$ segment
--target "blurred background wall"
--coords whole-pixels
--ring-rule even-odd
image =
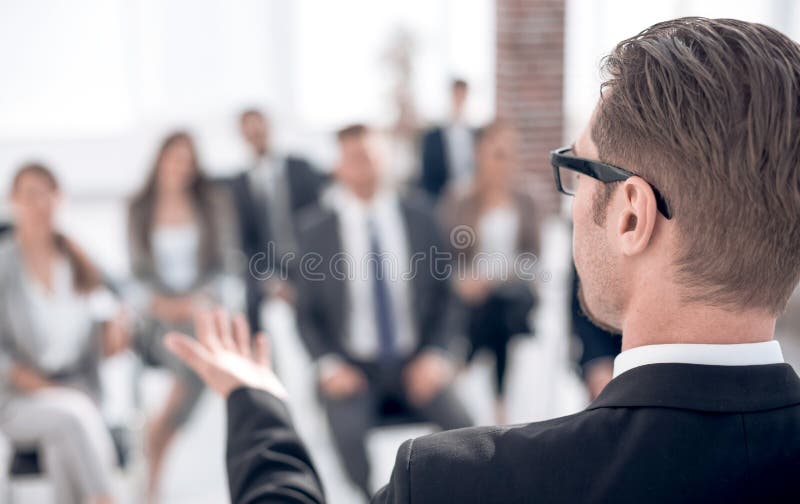
[[[56,168],[72,200],[101,202],[127,196],[137,187],[151,162],[156,141],[170,128],[188,126],[197,136],[204,163],[212,173],[225,174],[243,167],[247,157],[236,128],[236,112],[245,105],[264,106],[273,118],[277,145],[284,149],[301,151],[325,167],[333,155],[329,131],[355,118],[389,126],[398,116],[392,91],[397,82],[393,54],[404,51],[412,63],[409,87],[416,121],[420,125],[443,118],[448,111],[447,84],[452,75],[466,78],[472,86],[468,114],[475,124],[489,119],[496,110],[514,118],[526,137],[523,159],[532,176],[525,179],[545,209],[555,209],[559,202],[551,189],[545,153],[564,138],[572,138],[591,112],[599,87],[598,62],[614,43],[659,20],[684,15],[726,16],[764,22],[795,36],[800,35],[800,11],[793,0],[737,1],[715,0],[661,0],[647,3],[631,0],[412,0],[402,1],[243,0],[231,3],[218,0],[83,0],[75,2],[1,0],[0,7],[0,191],[6,190],[9,175],[24,159],[39,158]],[[122,272],[125,261],[111,250],[100,251],[98,260],[112,271]],[[68,207],[65,219],[85,220]]]

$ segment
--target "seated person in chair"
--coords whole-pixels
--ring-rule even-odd
[[[340,158],[335,171],[336,183],[324,197],[325,208],[313,207],[304,214],[298,239],[301,248],[300,281],[298,292],[298,323],[301,335],[318,366],[321,393],[333,434],[349,477],[368,495],[369,468],[364,437],[369,429],[379,423],[382,405],[390,400],[401,402],[419,418],[449,429],[469,426],[470,419],[449,388],[454,366],[450,357],[445,317],[450,300],[446,279],[435,276],[431,248],[441,248],[436,224],[426,202],[399,195],[381,186],[373,133],[364,125],[354,125],[339,131]],[[303,262],[312,255],[323,259],[320,263]]]
[[[453,280],[454,290],[463,306],[471,348],[466,359],[470,362],[481,349],[486,349],[494,356],[495,414],[497,424],[506,424],[506,380],[510,345],[515,336],[532,333],[529,317],[535,303],[532,280],[539,250],[538,218],[533,197],[515,187],[514,177],[518,162],[514,153],[517,149],[517,133],[509,124],[495,119],[478,133],[476,150],[477,168],[474,181],[466,185],[453,186],[443,198],[440,206],[445,232],[451,237],[454,256],[454,267],[458,273]]]
[[[99,386],[98,365],[103,354],[109,355],[123,348],[128,339],[118,320],[99,322],[95,302],[101,283],[100,275],[81,250],[53,227],[59,193],[56,178],[45,166],[28,163],[18,171],[12,183],[11,198],[15,219],[15,229],[0,240],[0,431],[15,447],[38,450],[58,503],[112,503],[111,471],[115,462],[113,443],[98,406]]]
[[[154,501],[158,494],[164,461],[175,436],[190,418],[201,398],[204,387],[197,375],[176,359],[163,348],[161,337],[165,331],[176,329],[186,331],[191,327],[192,316],[197,307],[212,303],[225,302],[226,282],[231,277],[226,245],[237,242],[232,223],[232,206],[224,191],[212,185],[201,166],[192,136],[184,131],[175,131],[163,139],[144,187],[132,200],[129,209],[129,249],[134,283],[127,296],[140,315],[140,326],[133,345],[146,364],[168,369],[174,378],[166,400],[158,413],[148,422],[146,448],[148,463],[147,500]]]

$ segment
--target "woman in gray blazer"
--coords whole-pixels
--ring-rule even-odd
[[[57,179],[45,166],[31,163],[22,167],[13,179],[11,197],[15,220],[14,231],[0,239],[0,430],[14,445],[36,447],[40,450],[48,477],[52,481],[58,503],[113,503],[110,474],[114,466],[113,444],[98,407],[99,393],[98,365],[102,356],[120,349],[125,339],[120,325],[115,321],[101,321],[95,302],[101,286],[99,273],[76,245],[54,229],[54,217],[59,195]]]
[[[163,335],[172,330],[191,331],[193,313],[199,307],[231,301],[225,294],[236,289],[234,275],[230,274],[239,258],[225,252],[236,247],[239,240],[229,234],[236,227],[231,217],[232,207],[227,194],[208,179],[200,168],[193,140],[187,132],[179,131],[166,137],[157,154],[153,167],[143,188],[132,200],[129,210],[129,250],[135,285],[130,299],[140,312],[142,324],[134,344],[146,363],[171,370],[175,378],[172,388],[162,409],[148,425],[147,453],[149,465],[148,496],[152,500],[157,492],[161,467],[168,447],[178,429],[189,419],[205,388],[197,375],[162,347]]]

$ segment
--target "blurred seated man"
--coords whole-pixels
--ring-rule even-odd
[[[291,273],[284,268],[290,261],[281,262],[281,258],[296,252],[296,217],[301,209],[317,202],[321,190],[327,182],[327,178],[313,169],[306,160],[298,157],[282,155],[274,150],[271,144],[270,124],[264,114],[257,109],[247,109],[240,114],[240,130],[243,138],[250,148],[253,160],[252,165],[232,181],[231,186],[236,207],[242,249],[249,264],[258,271],[245,270],[248,321],[255,330],[261,327],[259,314],[262,301],[270,295],[276,295],[291,303],[294,296],[292,285],[286,281]]]
[[[381,185],[375,138],[368,128],[362,125],[353,125],[339,131],[340,158],[335,171],[336,183],[324,197],[325,207],[312,208],[304,215],[298,241],[306,258],[301,258],[298,297],[298,321],[301,334],[318,366],[321,393],[335,440],[350,478],[368,495],[369,467],[365,445],[365,434],[379,419],[379,406],[387,399],[397,400],[406,405],[421,418],[447,429],[469,426],[470,420],[449,387],[454,369],[449,353],[450,343],[445,319],[450,303],[447,281],[435,274],[431,251],[433,247],[441,248],[437,226],[425,201],[397,194]],[[312,254],[322,257],[318,269],[304,260]]]

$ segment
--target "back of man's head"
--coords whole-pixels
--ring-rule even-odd
[[[687,299],[729,308],[756,308],[779,314],[800,279],[800,69],[800,46],[781,33],[764,25],[728,19],[684,18],[660,23],[619,44],[603,63],[607,77],[591,134],[602,161],[629,169],[660,189],[669,204],[677,230],[677,248],[674,259],[676,279]],[[598,216],[616,186],[610,183],[596,200]]]

